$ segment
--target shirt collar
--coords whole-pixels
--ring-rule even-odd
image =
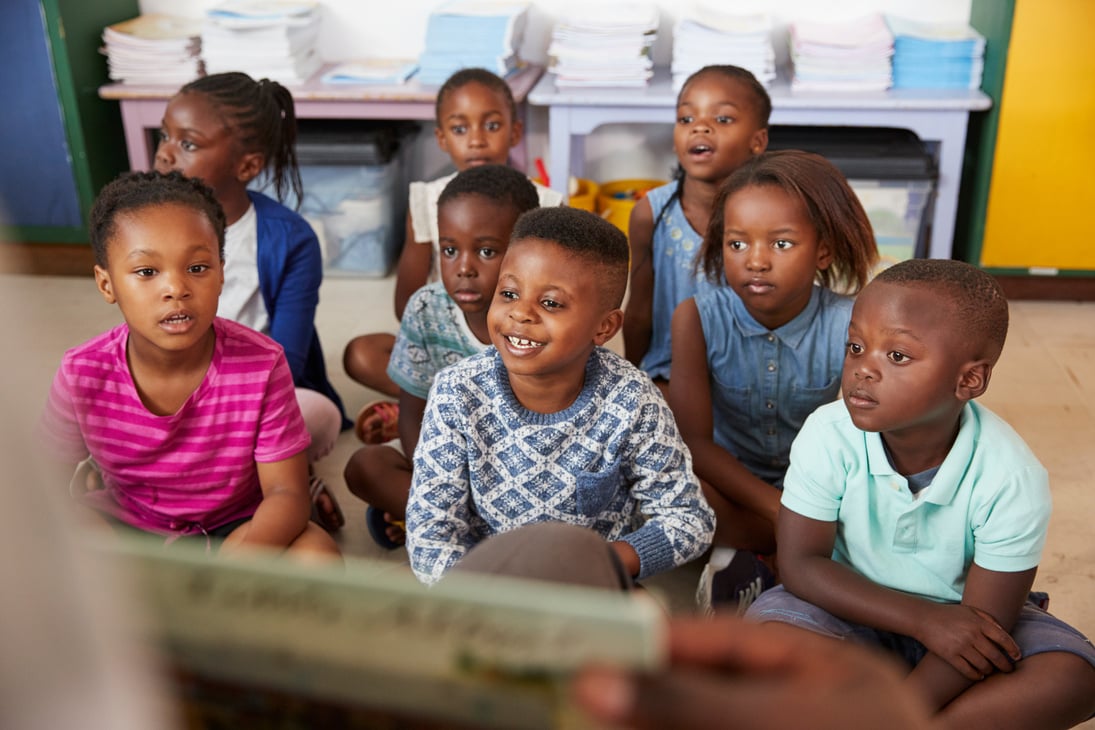
[[[805,308],[789,322],[774,330],[770,330],[755,320],[746,308],[740,297],[730,289],[732,311],[736,325],[743,337],[767,336],[773,334],[789,347],[796,348],[800,346],[811,326],[821,306],[821,287],[815,285],[812,289],[810,298]]]
[[[979,430],[979,419],[972,402],[968,402],[960,413],[960,426],[955,441],[936,474],[929,489],[922,492],[921,501],[942,505],[951,503],[966,473],[973,456]],[[869,471],[873,477],[903,477],[896,472],[886,455],[880,434],[876,432],[865,433]]]

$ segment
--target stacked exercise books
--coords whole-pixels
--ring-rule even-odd
[[[201,22],[196,20],[161,14],[147,14],[106,27],[102,35],[104,45],[100,51],[107,56],[109,76],[112,80],[135,84],[159,84],[180,86],[201,75],[200,40]]]
[[[696,4],[692,10],[683,14],[674,26],[671,69],[673,89],[677,92],[690,75],[704,66],[730,64],[747,69],[763,84],[770,84],[775,78],[775,55],[772,40],[772,20],[770,14],[759,7],[753,10],[739,4],[716,3],[708,0]]]
[[[202,53],[207,73],[242,71],[257,79],[267,78],[289,85],[302,83],[319,69],[321,62],[317,47],[320,19],[318,3],[302,0],[229,0],[207,9],[201,31]]]
[[[529,3],[510,0],[449,0],[432,12],[428,18],[424,52],[419,56],[417,80],[424,85],[440,85],[458,70],[471,67],[485,68],[504,78],[523,66],[517,51],[524,39]]]
[[[976,89],[981,85],[984,65],[985,38],[969,25],[927,24],[888,15],[886,19],[894,38],[893,74],[894,88],[943,88]]]
[[[645,87],[653,74],[652,49],[656,39],[659,22],[658,9],[651,3],[610,3],[604,2],[575,7],[562,15],[554,27],[548,52],[549,60],[548,70],[556,74],[556,87]]]
[[[876,13],[840,23],[796,22],[789,25],[789,47],[793,70],[791,88],[795,91],[841,92],[880,91],[888,89],[892,84],[892,58],[894,51],[894,38],[882,16]]]

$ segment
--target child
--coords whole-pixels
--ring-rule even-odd
[[[59,461],[71,468],[90,455],[101,475],[102,487],[86,494],[84,501],[117,523],[174,538],[191,535],[224,540],[222,550],[233,552],[247,546],[265,546],[315,554],[338,555],[338,548],[327,532],[311,522],[306,453],[309,438],[294,396],[291,376],[281,347],[267,337],[215,314],[222,285],[225,217],[211,190],[195,179],[154,173],[131,173],[105,186],[90,213],[90,239],[96,259],[95,279],[104,300],[120,308],[125,323],[67,352],[54,380],[43,418],[43,430]]]
[[[1043,547],[1051,507],[1047,473],[1023,441],[1003,420],[973,400],[985,392],[1006,337],[1009,310],[1003,291],[992,277],[969,264],[946,260],[910,260],[883,271],[860,294],[852,312],[841,384],[844,400],[823,406],[808,418],[793,446],[779,524],[780,564],[784,585],[762,595],[749,610],[750,619],[789,622],[800,628],[887,648],[901,656],[911,669],[906,682],[932,707],[944,727],[1068,728],[1095,713],[1095,649],[1081,634],[1027,600]]]
[[[403,543],[402,529],[390,523],[404,519],[413,469],[409,459],[417,443],[429,389],[438,370],[484,350],[490,342],[487,326],[487,311],[495,292],[499,269],[516,220],[521,214],[538,206],[537,190],[524,174],[503,164],[471,167],[454,176],[437,199],[441,281],[428,284],[410,297],[387,369],[390,376],[400,387],[399,410],[400,440],[387,445],[365,445],[352,456],[344,470],[348,489],[369,504],[366,522],[377,544],[390,549]]]
[[[538,522],[557,521],[590,528],[609,541],[629,577],[641,579],[695,559],[706,550],[715,524],[691,469],[691,460],[666,404],[648,377],[603,346],[618,330],[624,315],[620,308],[627,282],[628,245],[625,236],[608,222],[586,211],[560,207],[526,212],[516,223],[487,320],[492,347],[438,373],[431,389],[414,458],[414,471],[407,513],[407,544],[412,568],[422,582],[435,583],[473,546],[491,536]]]
[[[708,226],[719,185],[740,165],[766,149],[771,102],[767,92],[750,72],[733,65],[703,67],[688,78],[678,95],[674,147],[679,163],[675,181],[648,192],[633,208],[628,229],[632,253],[629,298],[623,332],[626,358],[646,371],[665,393],[670,375],[671,345],[670,321],[677,304],[704,288],[704,282],[696,280],[695,259]]]
[[[476,166],[488,164],[507,165],[510,149],[521,141],[523,130],[511,89],[503,79],[485,69],[469,68],[454,73],[440,88],[437,95],[435,137],[440,148],[449,155],[458,172]],[[411,183],[405,242],[398,265],[395,298],[395,317],[401,318],[411,295],[428,282],[439,279],[439,261],[437,203],[440,194],[456,173],[432,181]],[[344,350],[344,366],[348,375],[356,381],[388,396],[398,396],[400,388],[386,373],[395,337],[385,332],[354,337]],[[392,403],[382,401],[367,405],[358,416],[356,426],[357,435],[366,443],[379,443],[394,437],[399,410]],[[563,196],[547,187],[536,185],[541,206],[559,206]]]
[[[286,88],[270,80],[255,81],[245,74],[236,72],[208,75],[186,84],[168,103],[155,159],[157,172],[177,171],[201,179],[213,189],[227,219],[225,283],[217,314],[269,335],[284,348],[296,390],[296,396],[312,440],[308,455],[310,465],[332,450],[340,430],[350,425],[344,414],[342,404],[327,377],[324,358],[314,321],[323,274],[322,254],[315,233],[301,216],[261,193],[248,190],[248,183],[270,168],[277,198],[282,201],[290,186],[300,200],[302,191],[295,153],[296,124],[292,96]],[[316,507],[315,516],[326,529],[337,530],[344,521],[333,494],[319,478],[311,478],[310,488]]]
[[[807,414],[837,396],[843,349],[852,300],[831,290],[856,291],[864,284],[878,251],[865,211],[837,168],[820,156],[798,151],[779,151],[752,159],[732,174],[722,186],[698,263],[713,286],[682,302],[672,320],[674,376],[670,382],[669,400],[708,500],[718,517],[715,543],[740,550],[715,552],[700,584],[699,602],[705,610],[709,601],[737,603],[741,610],[771,576],[753,553],[773,554],[780,492],[791,443]]]

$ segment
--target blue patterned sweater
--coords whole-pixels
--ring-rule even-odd
[[[626,540],[640,557],[640,579],[694,560],[709,547],[714,529],[714,515],[703,496],[693,471],[690,454],[679,434],[672,413],[647,375],[605,348],[595,349],[587,365],[584,386],[575,403],[558,413],[542,414],[525,409],[513,394],[503,362],[494,347],[439,372],[431,389],[414,460],[414,473],[407,511],[407,545],[412,569],[422,582],[434,583],[474,545],[489,536],[535,522],[559,521],[591,528],[609,541]]]

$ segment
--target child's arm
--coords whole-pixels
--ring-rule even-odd
[[[400,388],[398,427],[400,440],[405,456],[410,460],[413,456],[420,436],[424,414],[426,407],[426,400],[411,394]]]
[[[653,317],[652,304],[654,277],[652,254],[653,220],[652,208],[648,199],[644,198],[636,203],[632,210],[629,223],[629,238],[631,254],[629,292],[623,327],[625,358],[638,367],[649,347]]]
[[[774,531],[779,510],[779,491],[754,475],[735,457],[715,442],[706,342],[698,309],[693,298],[683,300],[674,313],[672,323],[672,370],[668,399],[683,437],[691,452],[696,474],[726,499],[768,520]]]
[[[286,234],[292,238],[287,247],[288,257],[283,266],[283,279],[275,288],[278,298],[269,305],[269,334],[284,350],[294,383],[299,383],[303,376],[315,328],[315,317],[323,275],[322,254],[317,237],[312,229],[305,224],[290,228]]]
[[[230,551],[241,546],[266,546],[278,548],[288,547],[304,530],[310,518],[311,508],[308,483],[308,468],[306,451],[302,451],[284,460],[257,464],[258,475],[263,497],[249,524],[242,541],[235,545],[226,544],[222,550],[226,548]]]
[[[961,604],[934,604],[930,615],[922,616],[923,631],[918,638],[930,651],[908,677],[911,686],[934,709],[940,709],[977,681],[997,671],[1010,672],[1013,668],[1012,662],[1022,658],[1018,647],[1008,634],[1008,641],[1000,642],[996,631],[990,635],[983,633],[987,622],[992,622],[1000,632],[1011,631],[1027,598],[1036,574],[1036,568],[1016,573],[1007,573],[983,569],[974,563],[969,570]],[[979,620],[971,621],[968,614],[972,611]]]
[[[409,299],[416,291],[427,283],[432,262],[432,246],[430,242],[420,243],[416,241],[411,214],[408,210],[405,228],[405,239],[397,267],[397,273],[394,302],[396,319],[402,319],[405,308]]]
[[[468,457],[468,437],[462,419],[464,407],[453,395],[451,386],[440,376],[429,396],[422,422],[420,441],[421,447],[413,451],[413,474],[406,515],[406,543],[412,569],[422,583],[434,584],[481,538],[472,523],[473,511]]]

